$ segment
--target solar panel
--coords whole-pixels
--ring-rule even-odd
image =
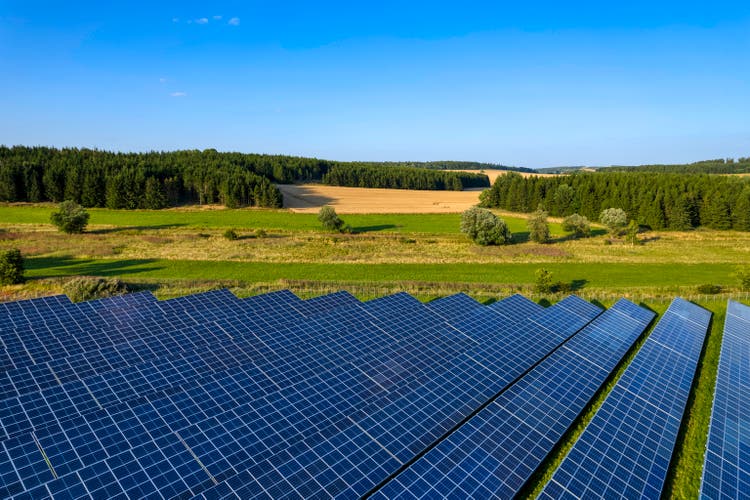
[[[531,316],[544,310],[544,307],[519,294],[515,294],[502,300],[489,305],[488,307],[492,309],[496,312],[505,316],[512,318],[516,317],[520,315]]]
[[[431,301],[426,306],[432,311],[444,318],[449,320],[459,318],[482,306],[480,303],[463,293],[459,293]]]
[[[230,408],[236,407],[238,403],[235,399],[228,407],[222,407],[216,399],[223,391],[225,395],[229,395],[225,392],[226,383],[231,383],[226,381],[222,386],[207,387],[198,391],[194,390],[200,387],[198,386],[188,392],[192,401],[202,401],[197,408],[195,405],[186,406],[181,403],[179,412],[183,415],[192,415],[191,421],[195,418],[210,418],[206,411],[212,406],[214,411],[226,411]],[[119,430],[109,424],[102,429],[102,431],[87,439],[93,442],[104,442],[107,440],[111,441],[117,435],[124,435],[122,424],[118,424]],[[101,410],[93,410],[88,413],[81,414],[85,418],[88,425],[94,427],[95,417],[99,414],[101,418]],[[106,452],[110,456],[121,449],[119,444],[115,441]],[[127,413],[128,409],[124,408],[117,413],[111,413],[111,417],[106,418],[115,418],[119,421],[123,420],[123,410]],[[241,384],[243,388],[250,386],[250,382],[254,378],[251,378],[252,374],[245,374],[244,384]],[[45,427],[36,431],[35,434],[39,436],[49,431],[49,427]],[[275,363],[269,363],[269,369],[264,373],[262,372],[255,375],[268,374]],[[135,431],[131,424],[127,424],[127,428],[132,429],[126,432],[130,435]],[[200,411],[200,415],[194,412],[191,413],[190,408]],[[311,362],[310,369],[314,371],[316,367]],[[148,432],[152,437],[154,430],[149,428]],[[302,353],[298,352],[296,357],[300,359]],[[95,463],[86,467],[93,467],[97,464]],[[177,420],[172,425],[179,425]],[[123,443],[122,446],[133,446]],[[240,373],[234,373],[235,378]],[[314,357],[316,353],[309,353]],[[150,418],[149,422],[155,421]],[[393,317],[394,321],[398,318]],[[362,339],[366,342],[368,339]],[[93,456],[99,456],[97,453]],[[115,404],[114,400],[111,404]],[[117,408],[116,404],[113,408]],[[137,424],[142,426],[143,424]],[[345,385],[350,386],[351,384]],[[17,410],[15,413],[18,414]],[[97,425],[96,427],[101,427]]]
[[[580,413],[630,347],[651,321],[654,313],[630,315],[632,303],[623,300],[597,318],[476,415],[377,491],[377,498],[409,497],[414,498],[447,497],[480,498],[491,497],[510,498],[515,496]]]
[[[701,497],[713,499],[732,499],[746,496],[750,490],[750,307],[730,300],[728,304],[714,395],[714,399],[706,449],[701,489]]]
[[[247,494],[265,492],[275,496],[293,493],[304,496],[336,495],[362,495],[384,480],[495,394],[500,391],[557,345],[594,317],[585,320],[557,306],[544,311],[540,321],[547,323],[556,323],[561,332],[554,327],[551,331],[536,322],[525,322],[512,332],[500,330],[491,342],[476,346],[457,358],[448,368],[427,378],[426,383],[385,401],[386,405],[379,404],[350,415],[328,431],[309,436],[286,455],[280,453],[249,468],[253,482],[245,486],[243,492]],[[308,464],[319,463],[318,468],[310,472]],[[570,323],[563,325],[560,318],[564,318]]]
[[[542,493],[542,498],[580,497],[613,498],[659,498],[662,489],[696,368],[701,346],[709,326],[710,313],[681,299],[675,299],[558,468]]]
[[[345,291],[341,291],[305,300],[293,305],[296,310],[305,316],[309,316],[325,312],[334,309],[360,303],[360,301],[350,293]]]

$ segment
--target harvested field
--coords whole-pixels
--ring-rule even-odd
[[[488,176],[491,184],[494,183],[497,178],[510,172],[511,171],[500,170],[488,169],[483,171],[477,170],[454,170],[457,171],[472,173],[481,173]],[[545,176],[543,177],[552,176],[558,175],[560,174],[538,173],[515,172],[523,177],[538,176]]]
[[[284,207],[298,213],[316,213],[323,205],[331,205],[339,214],[380,213],[459,213],[478,203],[481,190],[451,191],[435,191],[344,187],[316,184],[305,184],[303,185],[278,185],[284,197]]]

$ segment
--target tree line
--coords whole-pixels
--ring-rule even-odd
[[[427,190],[453,190],[458,191],[468,188],[490,186],[489,178],[484,174],[410,167],[399,167],[349,163],[331,166],[323,177],[323,183],[331,185],[357,187],[406,189]]]
[[[438,161],[416,162],[359,162],[335,162],[339,165],[366,166],[389,167],[407,167],[440,170],[491,170],[512,171],[530,173],[537,173],[533,168],[506,166],[501,164],[463,161]]]
[[[221,204],[231,207],[255,206],[268,207],[281,207],[282,194],[262,171],[274,168],[271,162],[260,162],[257,167],[246,160],[210,151],[181,151],[170,153],[116,153],[85,149],[64,149],[16,146],[11,148],[0,146],[0,201],[55,202],[71,200],[86,207],[104,207],[116,209],[156,209],[183,204]],[[288,165],[287,170],[293,170],[296,166]]]
[[[438,170],[452,166],[465,167],[486,165],[469,162],[435,162],[407,164],[383,162],[340,162],[292,156],[216,152],[212,149],[167,152],[121,153],[87,149],[13,146],[0,146],[0,201],[15,202],[35,202],[72,200],[86,207],[139,208],[155,209],[184,204],[221,204],[231,207],[255,206],[268,207],[282,207],[282,195],[273,183],[311,182],[324,181],[335,185],[373,187],[396,187],[416,189],[463,189],[469,187],[489,187],[489,180],[483,175]]]
[[[494,207],[517,212],[531,212],[541,206],[553,216],[565,216],[576,213],[596,221],[603,210],[613,207],[622,208],[630,218],[645,226],[655,229],[667,229],[682,230],[703,226],[718,229],[733,229],[750,232],[750,178],[701,174],[662,174],[646,172],[599,172],[593,173],[577,173],[561,176],[535,176],[523,177],[519,174],[511,173],[498,177],[491,189],[484,191],[479,199],[482,207]]]

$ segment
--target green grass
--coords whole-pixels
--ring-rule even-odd
[[[205,261],[150,259],[81,259],[62,256],[27,257],[27,278],[42,278],[79,275],[118,276],[124,279],[134,278],[208,280],[235,280],[249,282],[265,282],[283,280],[389,282],[450,282],[473,283],[534,283],[534,272],[542,266],[553,272],[553,280],[572,283],[579,288],[643,287],[647,288],[684,286],[710,282],[716,275],[727,275],[733,270],[730,264],[701,264],[691,265],[655,264],[643,265],[631,264],[539,263],[497,264],[353,264],[300,263],[279,263],[271,265],[259,262]]]
[[[101,225],[147,229],[175,227],[206,228],[235,228],[284,230],[293,231],[322,231],[316,214],[301,214],[283,210],[251,209],[220,209],[212,210],[190,209],[160,210],[114,210],[93,208],[88,210],[91,216],[89,223],[92,226]],[[383,231],[388,232],[446,234],[459,232],[460,214],[348,214],[340,217],[357,232]],[[0,205],[0,222],[7,224],[48,224],[51,212],[55,210],[55,204],[39,205]],[[527,232],[525,217],[503,217],[514,234]],[[563,234],[559,224],[550,224],[552,234]]]

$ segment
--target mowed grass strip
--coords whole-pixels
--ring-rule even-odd
[[[89,223],[91,227],[100,226],[130,227],[141,229],[153,229],[177,227],[204,228],[224,228],[323,231],[316,214],[303,214],[282,210],[254,209],[211,209],[187,208],[156,210],[116,210],[92,208],[87,209],[91,216]],[[357,232],[381,231],[407,233],[459,234],[460,214],[347,214],[340,217]],[[53,204],[31,205],[16,204],[12,205],[0,205],[0,224],[50,224],[50,215],[57,207]],[[501,215],[514,233],[527,231],[525,218]],[[551,223],[550,228],[553,234],[563,234],[559,224]]]
[[[212,261],[149,259],[82,259],[66,257],[49,256],[45,257],[28,257],[26,264],[28,278],[41,278],[78,275],[119,276],[127,280],[128,276],[160,279],[235,280],[247,282],[264,282],[286,280],[385,282],[440,282],[528,284],[534,282],[536,269],[543,267],[552,271],[555,280],[574,284],[576,288],[585,287],[603,288],[642,287],[646,288],[684,286],[712,282],[726,281],[733,268],[732,264],[638,264],[566,263],[470,264],[337,264],[315,263],[279,263]]]

